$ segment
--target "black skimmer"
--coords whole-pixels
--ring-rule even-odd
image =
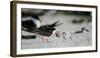
[[[82,27],[80,31],[73,32],[76,34],[81,33],[85,33],[90,31],[84,27],[83,28]]]
[[[52,35],[53,34],[54,34],[58,37],[59,37],[59,33],[58,35],[59,32],[57,32],[55,27],[60,25],[62,25],[57,23],[60,21],[57,21],[51,24],[45,25],[41,25],[41,22],[38,16],[32,16],[32,18],[33,19],[29,20],[22,21],[22,30],[32,33],[34,33],[42,36],[43,38],[42,39],[44,43],[44,39],[48,42],[49,42],[48,39],[48,37]],[[26,37],[27,38],[33,37],[31,35],[30,37]],[[24,37],[25,39],[25,35]]]

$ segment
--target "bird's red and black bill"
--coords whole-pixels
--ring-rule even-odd
[[[55,33],[56,37],[60,37],[60,32],[56,31]]]

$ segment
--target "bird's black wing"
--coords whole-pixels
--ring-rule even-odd
[[[27,21],[22,21],[22,27],[27,28],[25,29],[30,30],[34,27],[36,27],[36,25],[31,21],[33,20],[25,20]]]

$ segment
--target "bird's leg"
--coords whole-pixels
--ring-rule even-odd
[[[45,37],[45,39],[46,43],[50,42],[48,41],[48,37]]]
[[[46,38],[46,42],[49,43],[48,38]]]
[[[44,42],[44,38],[42,38],[43,44]]]
[[[48,43],[49,41],[48,42],[48,37],[43,37],[42,40],[44,44],[45,42]]]

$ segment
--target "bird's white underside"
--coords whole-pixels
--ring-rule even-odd
[[[39,28],[41,26],[41,22],[39,20],[32,18],[33,23],[35,23],[37,28]]]

